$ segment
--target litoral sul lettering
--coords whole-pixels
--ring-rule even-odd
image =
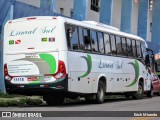
[[[15,36],[24,35],[28,35],[35,34],[35,33],[38,28],[39,27],[36,28],[32,30],[20,31],[16,31],[12,30],[10,34],[10,36]]]

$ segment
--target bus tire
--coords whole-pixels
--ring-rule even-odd
[[[96,101],[95,102],[99,104],[102,104],[104,102],[105,92],[105,86],[103,82],[101,81],[99,81],[98,86],[97,92],[96,95],[96,100],[95,98]]]
[[[153,87],[151,85],[151,90],[147,92],[147,97],[151,98],[152,96],[153,98]]]
[[[138,90],[132,97],[132,98],[137,100],[138,99],[142,99],[143,98],[144,92],[143,83],[140,81],[138,85]]]
[[[47,95],[43,97],[43,100],[46,101],[47,105],[51,106],[54,105],[61,105],[64,101],[64,97],[56,97],[58,96],[54,97],[50,97],[52,96],[50,95],[51,96]]]

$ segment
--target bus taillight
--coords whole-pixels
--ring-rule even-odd
[[[7,64],[5,64],[4,67],[4,76],[8,75]]]
[[[53,17],[53,19],[58,19],[55,17]]]
[[[57,79],[59,79],[67,77],[66,76],[66,68],[64,62],[59,60],[58,66],[58,70],[56,74],[52,75]]]
[[[11,78],[8,73],[7,64],[5,64],[4,67],[4,75],[5,79],[10,81],[11,79]]]
[[[37,18],[34,17],[30,17],[32,18],[27,18],[27,20],[35,20]]]
[[[12,21],[7,22],[10,23],[12,23]]]

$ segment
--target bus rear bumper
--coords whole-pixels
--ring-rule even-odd
[[[43,95],[48,93],[52,93],[67,92],[68,90],[68,77],[65,77],[67,78],[61,80],[57,80],[56,82],[51,83],[47,83],[31,84],[13,84],[10,82],[6,80],[5,83],[6,88],[6,92],[10,94],[15,94],[30,95]]]

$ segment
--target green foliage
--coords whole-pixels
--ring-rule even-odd
[[[26,100],[26,104],[29,105],[39,105],[43,103],[41,99],[33,99],[27,98]]]
[[[5,93],[0,92],[0,98],[11,98],[18,97],[22,97],[22,95],[11,94]]]
[[[26,106],[26,104],[25,99],[19,99],[17,107],[18,106]]]
[[[37,99],[23,98],[24,99],[10,100],[0,100],[0,106],[2,107],[15,106],[21,106],[34,105],[41,105],[43,103],[41,99]]]
[[[9,106],[18,106],[18,101],[16,100],[9,100],[7,101],[8,105]]]
[[[8,102],[4,100],[1,100],[0,102],[0,106],[3,107],[7,107],[8,106]]]

